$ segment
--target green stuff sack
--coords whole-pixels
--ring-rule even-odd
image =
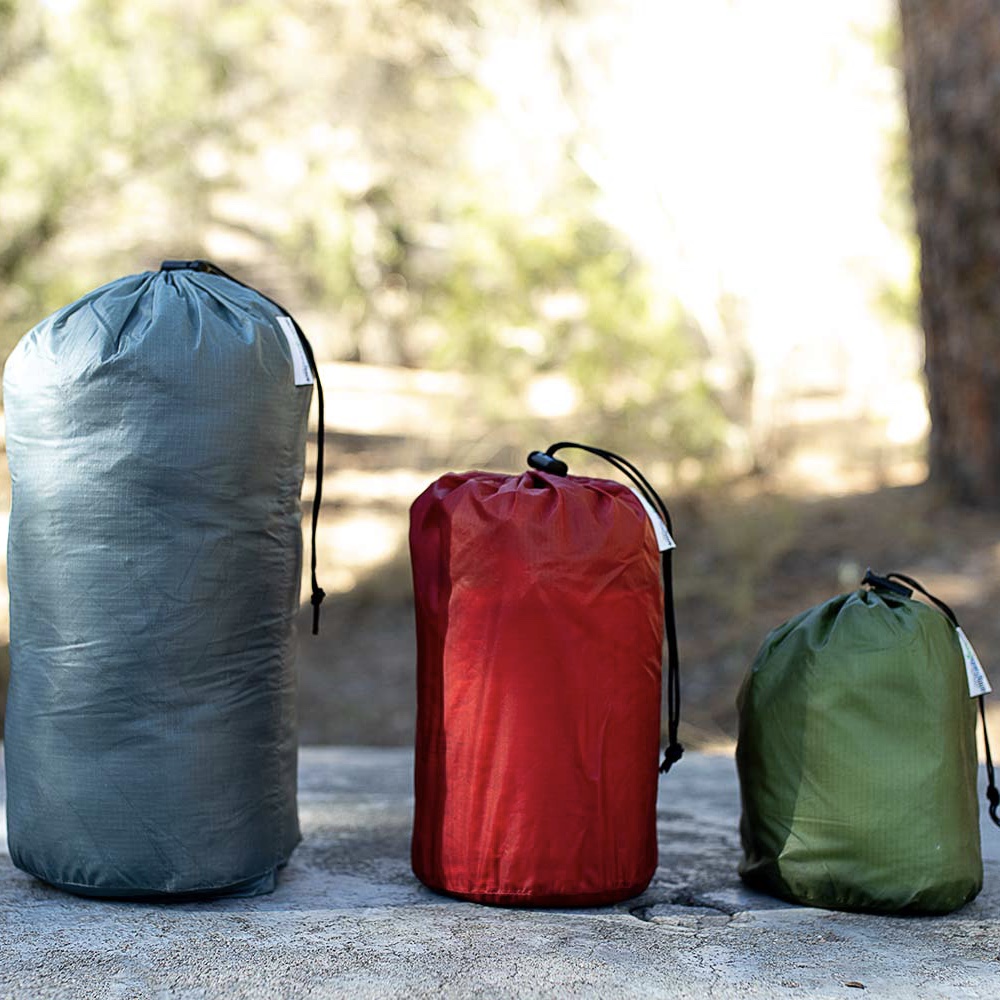
[[[948,607],[931,596],[938,609],[915,599],[899,579],[923,591],[919,584],[898,574],[880,578],[869,572],[861,589],[836,597],[797,616],[768,634],[738,694],[740,725],[737,758],[742,800],[741,836],[745,854],[739,874],[750,887],[800,904],[845,910],[893,913],[945,913],[975,898],[983,881],[977,797],[976,697],[990,689],[971,650],[968,668],[956,620]],[[989,798],[994,822],[1000,802],[988,760]]]

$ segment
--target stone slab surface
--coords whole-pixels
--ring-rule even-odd
[[[407,749],[309,748],[302,752],[300,806],[305,838],[272,895],[251,899],[158,905],[84,900],[53,890],[11,867],[4,841],[0,853],[0,997],[21,1000],[210,1000],[221,997],[272,998],[379,997],[489,997],[842,998],[1000,998],[1000,831],[983,826],[987,881],[981,897],[952,916],[933,918],[891,918],[837,913],[787,905],[745,890],[736,876],[738,797],[733,760],[726,756],[690,754],[660,781],[660,868],[648,892],[619,906],[588,910],[536,911],[490,909],[437,896],[413,880],[408,862],[412,755]]]

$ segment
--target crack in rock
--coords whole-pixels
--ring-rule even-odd
[[[694,928],[703,926],[728,924],[738,909],[725,907],[699,899],[696,895],[688,893],[676,893],[666,899],[629,908],[629,913],[638,920],[648,923]]]

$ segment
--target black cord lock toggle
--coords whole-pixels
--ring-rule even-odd
[[[990,785],[987,789],[986,796],[989,803],[989,814],[991,819],[994,824],[1000,827],[1000,816],[998,816],[998,810],[1000,810],[1000,792],[995,785]]]
[[[527,457],[527,463],[531,468],[554,475],[565,477],[568,473],[568,467],[566,463],[556,458],[541,451],[532,451]]]
[[[664,751],[663,760],[659,768],[660,773],[667,774],[672,766],[682,758],[684,750],[681,744],[674,742],[667,746]]]
[[[868,568],[862,581],[862,586],[866,585],[871,587],[888,591],[902,597],[911,598],[914,590],[892,580],[878,575]]]
[[[222,271],[209,261],[201,259],[187,260],[168,259],[163,261],[160,266],[161,272],[168,271],[191,270],[222,275],[224,276]]]
[[[310,602],[313,608],[313,617],[312,634],[317,636],[319,629],[319,625],[320,607],[326,595],[325,591],[320,587],[316,587],[312,592]]]

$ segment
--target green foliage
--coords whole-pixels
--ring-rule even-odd
[[[190,153],[196,138],[221,120],[215,104],[224,75],[224,33],[216,37],[190,18],[172,17],[163,3],[119,4],[108,0],[61,5],[8,4],[5,14],[3,84],[0,97],[0,208],[4,221],[0,258],[0,322],[6,347],[31,323],[92,286],[133,267],[156,224],[149,216],[158,211],[170,211],[170,229],[186,242],[193,234],[199,190],[194,181]]]
[[[719,405],[699,372],[703,361],[698,331],[674,304],[661,305],[642,266],[615,232],[592,216],[571,213],[535,220],[531,229],[514,217],[491,217],[472,209],[455,225],[455,254],[441,280],[428,290],[426,310],[441,326],[441,335],[430,358],[436,365],[490,373],[499,388],[495,400],[499,415],[510,415],[512,402],[535,375],[558,372],[566,376],[579,392],[581,403],[577,432],[599,434],[602,440],[635,449],[658,442],[664,457],[713,458],[720,449],[726,425]]]
[[[726,423],[700,372],[703,360],[699,333],[649,279],[625,241],[598,216],[600,194],[572,163],[573,135],[553,135],[549,140],[563,171],[534,194],[539,209],[511,208],[502,182],[468,157],[469,136],[500,99],[479,71],[496,33],[526,17],[572,19],[576,5],[513,0],[499,7],[476,0],[392,0],[231,4],[225,0],[83,0],[41,3],[0,0],[0,346],[7,350],[31,324],[89,288],[167,257],[211,256],[319,321],[318,346],[325,355],[377,363],[455,367],[481,375],[486,387],[482,406],[508,416],[534,376],[561,372],[580,395],[582,433],[670,443],[667,452],[710,458],[720,446]],[[553,53],[552,74],[571,89],[571,69]]]

